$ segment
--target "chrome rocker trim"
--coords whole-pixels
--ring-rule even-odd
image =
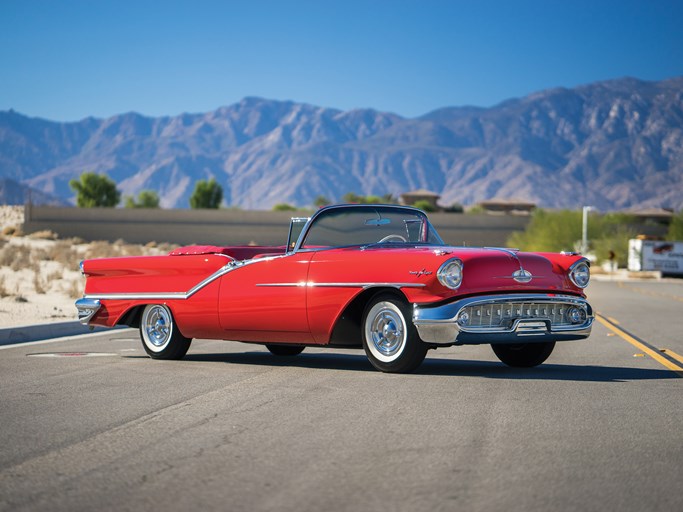
[[[76,300],[75,305],[78,311],[78,318],[80,323],[84,325],[88,325],[88,323],[93,316],[100,310],[101,304],[99,300],[92,299],[88,298],[83,298]]]
[[[589,336],[594,318],[593,310],[586,300],[575,296],[542,294],[514,294],[506,295],[471,297],[436,307],[413,305],[413,322],[417,329],[419,336],[424,342],[439,345],[493,344],[504,343],[522,343],[556,341],[566,341],[583,339]],[[464,326],[458,324],[457,319],[461,311],[468,306],[493,305],[501,305],[510,303],[521,305],[526,303],[575,306],[585,310],[586,318],[583,323],[572,325],[554,325],[550,317],[527,315],[519,318],[510,318],[511,323],[507,326]]]

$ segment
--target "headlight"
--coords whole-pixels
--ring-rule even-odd
[[[589,284],[590,276],[590,263],[586,260],[581,260],[571,265],[569,272],[569,276],[572,282],[578,287],[583,289]]]
[[[437,278],[442,285],[451,289],[457,289],[461,285],[463,277],[463,265],[462,261],[456,258],[452,258],[442,264],[437,272]]]

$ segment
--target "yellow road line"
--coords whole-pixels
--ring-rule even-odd
[[[669,356],[670,357],[682,363],[683,363],[683,356],[680,355],[668,349],[662,349],[662,352]]]
[[[623,339],[631,344],[657,361],[668,369],[676,373],[679,377],[683,377],[683,367],[680,367],[662,356],[661,354],[642,343],[602,316],[597,313],[596,318],[600,323]]]

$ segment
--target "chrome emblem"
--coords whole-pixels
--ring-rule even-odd
[[[424,275],[431,275],[434,273],[431,271],[429,271],[423,268],[422,270],[418,271],[409,271],[409,274],[414,275],[418,277],[420,277]]]
[[[513,271],[512,278],[517,282],[522,283],[526,283],[530,282],[533,278],[532,274],[528,271],[523,269],[521,269],[514,272]]]

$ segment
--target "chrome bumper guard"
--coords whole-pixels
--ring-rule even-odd
[[[519,343],[551,341],[565,341],[583,339],[589,336],[594,318],[593,310],[586,300],[575,296],[544,294],[515,294],[511,295],[483,296],[466,298],[440,306],[423,306],[415,305],[413,311],[413,321],[420,337],[424,342],[440,345]]]
[[[101,305],[100,301],[98,300],[86,298],[83,298],[76,300],[75,305],[78,311],[78,318],[80,323],[87,326],[90,320],[97,312],[100,309]]]

